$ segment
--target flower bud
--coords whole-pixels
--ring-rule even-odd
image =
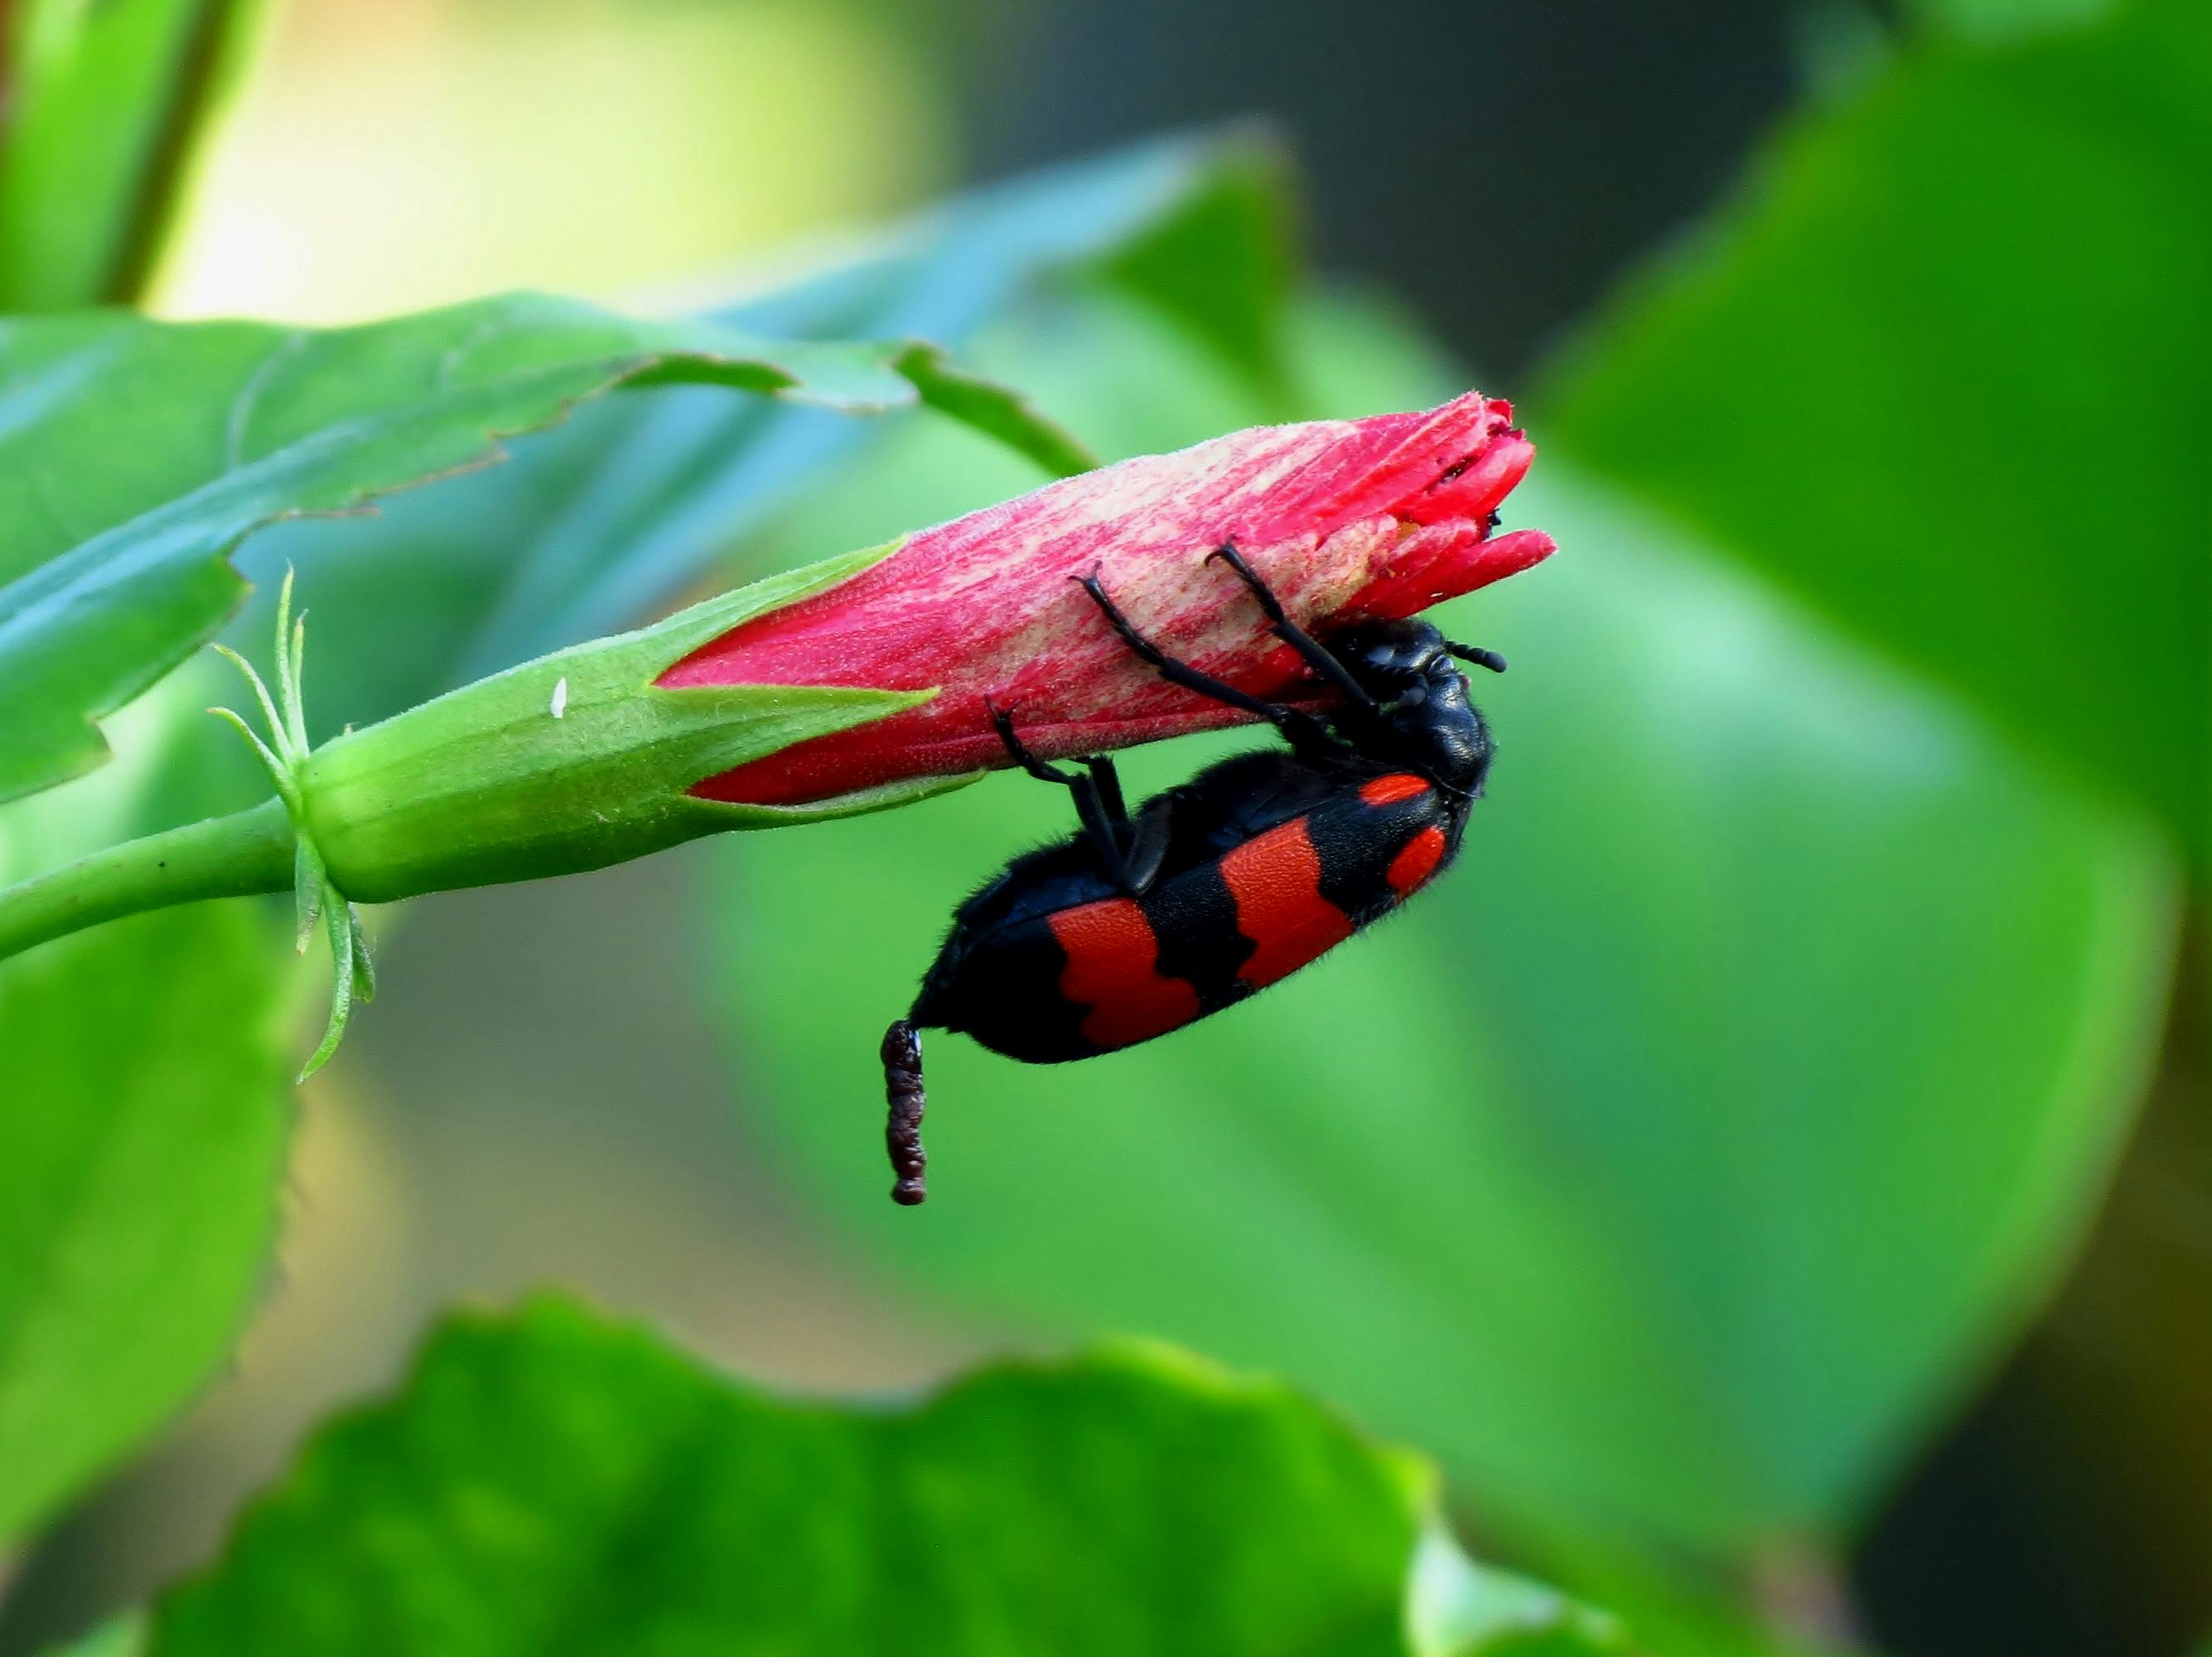
[[[1311,702],[1320,693],[1293,652],[1270,633],[1247,590],[1209,553],[1232,542],[1310,633],[1359,621],[1401,618],[1533,565],[1554,549],[1540,531],[1493,534],[1497,508],[1528,468],[1534,448],[1511,424],[1510,404],[1471,393],[1433,410],[1248,429],[1170,454],[1138,458],[1071,478],[908,537],[892,555],[849,580],[735,627],[690,653],[659,677],[662,686],[833,685],[934,692],[925,703],[707,778],[692,790],[702,798],[759,804],[811,803],[923,774],[957,775],[1008,763],[985,702],[1012,711],[1026,744],[1045,758],[1100,751],[1235,722],[1243,716],[1219,703],[1164,683],[1120,643],[1073,578],[1095,574],[1137,628],[1172,654],[1259,697]]]
[[[298,768],[306,828],[338,889],[357,901],[386,901],[424,892],[534,878],[606,866],[714,832],[879,809],[957,785],[956,780],[921,777],[816,809],[762,809],[708,800],[688,792],[700,779],[929,700],[930,691],[772,685],[662,689],[653,682],[671,664],[742,621],[846,580],[890,551],[879,546],[724,593],[637,632],[574,646],[477,682],[372,726],[350,731],[315,750]]]
[[[639,632],[579,646],[507,671],[315,750],[297,770],[304,825],[338,891],[364,902],[601,867],[708,833],[880,809],[944,790],[1008,762],[986,701],[1013,712],[1027,744],[1044,756],[1096,752],[1234,722],[1235,710],[1164,683],[1118,640],[1073,578],[1096,574],[1137,627],[1172,653],[1260,697],[1316,704],[1325,699],[1295,655],[1268,630],[1248,590],[1209,553],[1232,542],[1310,632],[1407,615],[1534,564],[1554,549],[1540,531],[1493,535],[1497,508],[1534,457],[1505,404],[1470,394],[1432,411],[1259,428],[1082,475],[903,539],[726,593]]]

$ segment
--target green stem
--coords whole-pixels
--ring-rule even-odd
[[[0,890],[0,960],[52,938],[125,915],[217,897],[290,891],[295,883],[295,835],[283,799],[272,798],[254,808],[135,840]]]

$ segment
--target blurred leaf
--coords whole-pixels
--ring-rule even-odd
[[[945,1036],[932,1041],[932,1206],[909,1213],[885,1201],[875,1031],[905,1009],[952,904],[1008,854],[1069,828],[1063,799],[1012,777],[885,819],[716,847],[730,1019],[751,1107],[808,1191],[884,1269],[1052,1328],[1135,1327],[1286,1370],[1441,1455],[1471,1501],[1534,1535],[1571,1514],[1585,1532],[1743,1556],[1778,1539],[1827,1545],[2045,1290],[2097,1195],[2154,1041],[2171,937],[2171,875],[2147,835],[2013,763],[1938,700],[1906,687],[1547,456],[1510,511],[1559,534],[1560,556],[1449,614],[1455,634],[1504,650],[1515,671],[1484,691],[1504,747],[1462,867],[1404,917],[1262,998],[1164,1042],[1081,1065],[1029,1070]],[[1137,320],[1092,311],[996,355],[1115,454],[1185,441],[1224,402]],[[1340,412],[1421,405],[1462,385],[1384,320],[1321,318],[1308,380]],[[841,493],[829,543],[952,484],[967,446],[914,437]],[[1218,745],[1132,756],[1138,786],[1179,780]]]
[[[212,634],[246,588],[225,556],[241,537],[287,514],[354,511],[374,495],[501,458],[498,439],[556,421],[571,404],[622,385],[692,381],[805,399],[852,415],[914,402],[920,393],[899,367],[910,360],[927,367],[933,385],[946,373],[933,353],[901,346],[769,343],[713,325],[633,321],[573,300],[514,294],[360,327],[318,331],[247,323],[166,325],[116,313],[0,325],[0,799],[43,787],[100,763],[106,752],[90,721],[135,695]],[[964,376],[956,406],[1000,438],[1021,434],[1032,420],[1012,396]],[[384,574],[403,604],[416,598],[402,568]]]
[[[913,386],[921,403],[994,438],[1055,476],[1073,476],[1097,465],[1097,459],[1026,398],[1003,385],[960,368],[939,347],[921,343],[909,347],[896,358],[896,368]]]
[[[1212,173],[1199,179],[1189,198],[1146,236],[1133,239],[1105,264],[1103,274],[1182,323],[1191,337],[1218,350],[1229,365],[1279,395],[1285,388],[1284,327],[1294,266],[1288,228],[1295,213],[1284,160],[1266,140],[1255,137],[1223,144]]]
[[[203,127],[253,38],[261,8],[256,0],[22,0],[0,11],[0,312],[50,311],[137,300],[157,258]]]
[[[1905,60],[1862,98],[1792,132],[1720,231],[1631,294],[1589,342],[1545,429],[1933,680],[1960,688],[2016,737],[2156,808],[2198,855],[2206,853],[2212,712],[2206,669],[2212,586],[2205,547],[2202,410],[2212,403],[2212,10],[2195,1],[2122,7],[2096,27],[2045,36],[2004,52],[1933,53]]]
[[[810,409],[682,389],[601,402],[520,450],[510,464],[386,504],[377,523],[298,524],[257,538],[241,561],[250,573],[269,573],[290,557],[315,577],[303,587],[321,614],[343,619],[320,634],[317,681],[324,717],[367,723],[460,683],[632,622],[665,605],[793,502],[839,493],[834,469],[860,453],[875,432]],[[957,348],[977,330],[1079,278],[1132,294],[1255,376],[1267,360],[1247,331],[1272,326],[1289,257],[1287,188],[1280,162],[1249,139],[1233,137],[1161,141],[1000,184],[928,212],[831,269],[718,313],[719,323],[777,337],[927,338]],[[1004,472],[1009,495],[1041,482],[1036,467],[1010,461]],[[1038,441],[1030,457],[1062,470],[1084,456]],[[896,534],[927,520],[914,515],[893,526]]]
[[[33,1497],[58,1506],[136,1452],[221,1369],[268,1276],[290,1126],[291,1042],[277,1033],[304,985],[297,962],[247,906],[203,906],[104,927],[0,964],[0,1552]],[[204,653],[114,719],[118,762],[64,786],[0,805],[0,883],[231,803],[244,755],[215,750],[235,771],[205,763],[193,744],[222,665]],[[55,1485],[44,1496],[13,1482],[19,1464]],[[12,1454],[18,1433],[37,1440],[38,1454],[21,1465]],[[47,1188],[71,1168],[82,1183]]]
[[[319,622],[310,702],[326,726],[377,717],[437,693],[510,648],[520,657],[602,631],[666,597],[738,534],[860,446],[863,428],[834,412],[781,402],[738,400],[710,388],[678,388],[584,405],[574,422],[523,445],[513,463],[391,500],[380,519],[288,524],[255,537],[242,562],[264,572],[296,556]],[[1191,214],[1217,211],[1224,175],[1256,176],[1243,147],[1198,141],[1154,145],[988,191],[898,232],[866,258],[752,307],[812,332],[834,334],[847,321],[951,341],[1033,296],[1040,286],[1171,233]],[[265,791],[265,783],[210,723],[194,716],[145,733],[131,763],[161,765],[165,775],[112,822],[79,809],[81,791],[123,784],[122,767],[0,810],[0,828],[35,813],[70,817],[75,835],[17,855],[15,874],[167,822],[229,808]],[[218,1364],[236,1308],[202,1307],[208,1325],[170,1353],[172,1308],[159,1298],[116,1308],[112,1363],[117,1372],[176,1370],[175,1396]],[[128,399],[101,409],[108,488],[131,496],[114,510],[132,513],[204,480],[212,462],[173,473],[155,462],[173,422],[166,410]],[[146,989],[149,1018],[102,1039],[110,1062],[161,1066],[167,1005],[200,1009],[204,980],[176,970]],[[240,1223],[271,1211],[280,1165],[270,1156],[255,1191],[211,1207],[205,1219]],[[125,982],[146,970],[127,928],[81,941],[87,956],[112,950]],[[1006,469],[1008,494],[1035,482],[1034,465],[978,438]],[[161,687],[193,707],[206,696],[196,669]],[[1032,428],[1033,451],[1054,440],[1042,422]],[[287,965],[272,952],[262,966],[272,980]],[[1009,418],[984,403],[976,426]],[[228,926],[207,909],[189,919]],[[1231,288],[1256,308],[1265,299]]]
[[[139,1657],[145,1648],[146,1630],[143,1618],[134,1613],[109,1621],[66,1645],[48,1648],[44,1657]]]
[[[1904,0],[1899,9],[1912,27],[1932,38],[1995,44],[2037,33],[2089,24],[2112,13],[2124,0]]]
[[[0,1539],[20,1537],[167,1420],[222,1363],[264,1278],[289,1123],[284,1048],[275,1038],[282,959],[256,914],[238,906],[209,905],[143,917],[52,944],[0,965],[0,1068],[7,1108],[0,1110]]]
[[[749,300],[726,313],[729,320],[776,336],[916,334],[949,343],[996,319],[1054,279],[1083,275],[1134,295],[1250,379],[1264,380],[1282,368],[1280,331],[1295,269],[1295,184],[1286,156],[1262,130],[1248,127],[1155,139],[983,188],[920,215],[857,257],[781,290]]]
[[[783,1400],[725,1381],[643,1332],[547,1299],[508,1315],[459,1318],[434,1336],[401,1398],[328,1428],[285,1484],[248,1512],[222,1562],[160,1605],[154,1648],[166,1657],[300,1650],[387,1654],[753,1652],[1345,1654],[1405,1652],[1414,1558],[1428,1521],[1430,1480],[1418,1462],[1370,1446],[1336,1419],[1273,1382],[1241,1381],[1164,1349],[1120,1348],[1073,1362],[987,1369],[906,1409]],[[1434,1603],[1416,1614],[1451,1640],[1435,1654],[1618,1651],[1608,1621],[1480,1574],[1434,1539],[1419,1552]]]

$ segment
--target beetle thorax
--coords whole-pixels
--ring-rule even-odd
[[[1442,633],[1425,622],[1405,621],[1359,625],[1328,640],[1331,647],[1380,706],[1378,715],[1347,707],[1333,721],[1340,736],[1365,754],[1416,769],[1453,792],[1472,797],[1480,794],[1493,749],[1486,722],[1471,699],[1469,678],[1458,666]]]

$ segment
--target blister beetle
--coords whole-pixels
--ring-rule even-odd
[[[1229,757],[1129,812],[1111,759],[1085,756],[1072,770],[1040,761],[1021,742],[1011,708],[992,707],[996,730],[1013,761],[1032,776],[1070,791],[1081,827],[1069,840],[1020,856],[963,904],[908,1015],[890,1025],[883,1042],[896,1202],[925,1200],[921,1029],[959,1030],[1004,1056],[1035,1064],[1077,1060],[1152,1040],[1234,1004],[1298,969],[1398,906],[1451,863],[1492,759],[1492,738],[1455,658],[1501,673],[1507,665],[1496,652],[1455,643],[1424,621],[1354,623],[1321,642],[1293,622],[1272,590],[1230,543],[1212,553],[1247,586],[1273,631],[1339,699],[1325,716],[1259,698],[1169,656],[1133,628],[1093,573],[1080,583],[1122,641],[1168,681],[1271,722],[1290,746]]]

